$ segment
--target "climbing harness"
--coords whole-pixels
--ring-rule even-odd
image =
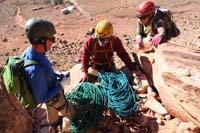
[[[91,58],[92,67],[95,68],[99,66],[104,66],[105,68],[105,66],[110,68],[112,67],[113,57],[112,59],[113,55],[113,49],[112,40],[109,41],[109,47],[106,49],[100,50],[98,49],[98,45],[96,41],[94,39],[94,44],[95,42]],[[105,60],[103,64],[103,62],[99,62],[96,58],[96,54],[98,53],[98,54],[100,53],[105,55]]]

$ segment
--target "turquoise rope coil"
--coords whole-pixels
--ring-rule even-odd
[[[126,76],[123,72],[113,73],[115,72],[101,72],[103,73],[99,73],[99,80],[101,87],[107,96],[108,98],[108,107],[112,110],[118,115],[123,118],[127,119],[131,119],[135,114],[139,112],[140,108],[140,99],[138,95],[134,92],[130,85]]]
[[[74,105],[75,109],[75,111],[71,119],[70,130],[73,132],[84,132],[90,129],[95,128],[98,124],[100,120],[103,116],[103,112],[105,109],[106,100],[106,96],[103,91],[98,88],[98,86],[88,82],[84,82],[76,87],[74,90],[65,94],[66,99]]]

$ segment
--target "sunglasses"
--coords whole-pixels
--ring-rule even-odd
[[[137,18],[143,20],[141,19],[145,19],[149,16],[143,16],[137,15]]]
[[[110,39],[110,37],[99,37],[98,39],[102,42],[109,41]]]
[[[54,43],[56,38],[54,37],[50,37],[52,38],[46,38],[49,40]]]

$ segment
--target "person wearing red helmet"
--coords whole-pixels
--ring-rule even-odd
[[[137,14],[138,22],[137,20],[136,39],[136,47],[139,49],[145,47],[154,46],[158,47],[157,46],[163,42],[165,42],[170,39],[173,35],[170,34],[173,32],[168,30],[171,29],[167,27],[173,27],[170,25],[174,24],[175,27],[174,21],[173,23],[171,19],[171,18],[163,12],[160,9],[156,8],[155,4],[151,1],[150,0],[146,0],[139,5],[137,9]],[[179,32],[178,30],[177,32]]]

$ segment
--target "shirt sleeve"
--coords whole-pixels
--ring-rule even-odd
[[[143,29],[143,25],[138,21],[140,20],[137,20],[136,31],[136,39],[142,39],[142,37],[144,33]]]
[[[91,48],[92,43],[91,45],[92,42],[93,44],[93,39],[92,38],[88,38],[90,39],[85,43],[83,47],[81,60],[82,66],[82,71],[84,72],[88,72],[88,68],[89,66],[88,67],[89,62],[89,58],[91,54],[92,49]]]
[[[26,71],[28,71],[27,75],[28,77],[28,81],[32,89],[33,94],[37,101],[41,103],[45,103],[46,102],[52,98],[57,94],[58,94],[61,89],[61,87],[59,83],[55,82],[55,84],[50,87],[52,88],[48,88],[46,73],[45,69],[38,65],[33,65],[25,68]]]
[[[114,44],[114,50],[115,50],[117,54],[120,58],[126,65],[130,70],[133,70],[134,68],[133,64],[130,57],[129,56],[122,44],[121,40],[117,37],[114,39],[113,46]]]

